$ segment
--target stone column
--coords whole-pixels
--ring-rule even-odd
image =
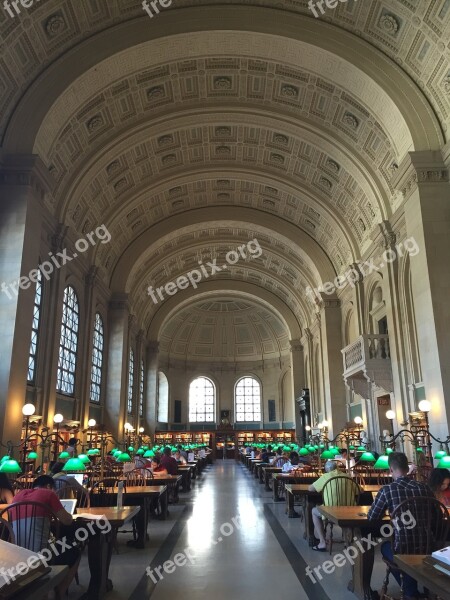
[[[128,356],[129,352],[128,337],[128,327],[129,307],[127,294],[117,294],[111,301],[109,305],[109,311],[108,326],[109,330],[108,361],[105,412],[105,423],[107,428],[118,440],[122,440],[125,422],[128,379]]]
[[[299,409],[295,401],[296,399],[300,397],[302,389],[306,386],[304,367],[304,360],[303,347],[299,339],[294,340],[290,340],[291,358],[291,370],[293,397],[290,406],[284,405],[284,413],[283,417],[284,421],[290,421],[295,422],[297,440],[301,434],[301,427]]]
[[[84,313],[86,316],[86,324],[84,340],[84,347],[82,351],[82,356],[80,356],[80,364],[82,367],[80,374],[82,378],[81,387],[81,397],[79,409],[79,413],[76,417],[80,422],[81,429],[86,429],[89,418],[91,377],[92,364],[93,344],[93,336],[95,323],[94,298],[94,292],[98,268],[93,265],[85,277],[85,304]]]
[[[146,377],[147,383],[145,407],[145,411],[144,415],[145,421],[145,427],[152,437],[153,440],[157,422],[157,404],[158,382],[159,347],[159,341],[149,341],[146,350]]]
[[[365,301],[364,278],[358,263],[352,263],[349,267],[353,272],[353,280],[352,284],[355,291],[355,297],[356,319],[359,336],[367,333],[367,325],[364,317],[365,313]]]
[[[431,433],[438,437],[445,437],[449,432],[450,402],[450,371],[449,367],[450,345],[450,337],[448,333],[448,325],[450,321],[450,272],[449,268],[450,246],[450,194],[448,164],[450,159],[448,144],[442,151],[410,152],[398,169],[393,183],[403,193],[405,201],[404,209],[408,238],[413,238],[419,249],[418,253],[410,258],[412,287],[422,371],[426,397],[432,404],[429,416]]]
[[[136,336],[135,360],[136,362],[136,375],[134,385],[135,383],[135,396],[136,400],[134,408],[134,422],[136,430],[136,434],[140,433],[138,432],[139,428],[143,419],[140,415],[139,411],[140,403],[140,394],[141,372],[141,362],[143,358],[143,346],[144,332],[141,328]],[[145,370],[144,371],[144,394],[145,392]],[[144,398],[144,405],[145,403],[145,396]]]
[[[22,408],[25,401],[28,361],[36,280],[27,276],[37,268],[40,248],[42,215],[45,195],[49,193],[51,185],[48,172],[38,157],[34,156],[3,157],[0,164],[0,320],[0,433],[3,444],[9,440],[16,444],[20,441],[22,426]],[[18,283],[22,276],[21,284],[23,289],[18,288]]]
[[[329,423],[329,436],[332,437],[338,433],[345,425],[346,421],[346,395],[342,372],[342,363],[340,359],[342,346],[341,319],[341,309],[339,300],[322,300],[320,316],[321,318],[321,343],[323,359],[324,379],[324,387],[326,419]]]

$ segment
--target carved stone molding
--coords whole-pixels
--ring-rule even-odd
[[[129,311],[128,294],[116,294],[110,299],[109,306],[110,310],[118,311],[120,310],[125,311]]]
[[[382,246],[385,249],[393,249],[396,243],[397,237],[395,233],[392,229],[392,227],[389,221],[385,220],[380,223],[379,226],[381,233],[383,237]]]
[[[440,152],[419,151],[409,153],[402,162],[392,177],[392,185],[403,194],[405,201],[409,198],[413,192],[419,188],[421,184],[436,183],[448,183],[449,179],[449,173]]]
[[[303,351],[303,345],[302,345],[300,340],[289,340],[291,352],[298,351]]]
[[[335,308],[340,308],[341,306],[341,301],[338,299],[322,299],[321,303],[321,307],[322,309]]]
[[[130,331],[133,328],[137,321],[136,316],[133,314],[129,314],[128,317],[128,327]]]
[[[63,250],[65,246],[66,238],[69,227],[61,223],[59,223],[56,228],[54,235],[49,236],[49,240],[51,248],[53,253],[59,252]]]
[[[94,265],[92,265],[89,270],[87,274],[85,276],[85,283],[88,288],[92,288],[96,283],[97,281],[98,271],[98,267]]]
[[[0,187],[4,186],[8,186],[28,187],[32,189],[40,201],[44,201],[46,195],[50,194],[54,184],[51,175],[40,158],[36,155],[9,155],[0,159]]]

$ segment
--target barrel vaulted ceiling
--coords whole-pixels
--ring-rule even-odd
[[[241,261],[217,277],[210,294],[231,289],[237,282],[249,291],[263,290],[303,327],[312,308],[305,299],[305,285],[314,286],[342,272],[369,247],[374,228],[398,209],[402,200],[390,183],[398,164],[409,150],[437,149],[447,141],[450,112],[450,0],[349,0],[315,20],[304,0],[223,1],[173,0],[172,6],[150,20],[137,0],[40,0],[13,20],[0,10],[0,130],[3,154],[38,154],[52,177],[53,187],[46,200],[48,211],[79,235],[104,222],[113,236],[109,245],[98,245],[94,260],[111,291],[129,293],[134,311],[149,327],[153,321],[165,322],[144,291],[148,285],[160,286],[193,268],[201,259],[223,258],[229,249],[256,237],[263,248],[262,257]]]

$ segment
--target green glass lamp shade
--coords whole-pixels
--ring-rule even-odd
[[[88,455],[83,453],[78,455],[78,459],[82,461],[84,464],[88,464],[91,462]]]
[[[12,459],[9,459],[5,461],[0,465],[0,472],[3,473],[17,474],[22,472],[22,470],[20,466],[16,460]]]
[[[333,448],[331,449],[332,448],[328,449],[333,453],[333,456],[335,456],[339,454],[340,454],[340,450],[337,448]]]
[[[2,464],[7,461],[12,459],[11,458],[9,455],[4,455],[6,456],[3,456],[0,462],[0,464]]]
[[[144,458],[150,458],[154,457],[155,454],[153,450],[148,450],[143,454]]]
[[[386,448],[386,455],[388,455],[392,453],[393,451],[393,449],[391,448]]]
[[[30,460],[36,460],[38,458],[38,454],[36,452],[32,451],[28,453],[27,459]]]
[[[134,447],[133,446],[129,446],[128,448],[128,452],[131,453],[135,452],[134,451]]]
[[[317,450],[319,449],[319,446],[318,445],[314,445],[314,449]]]
[[[417,449],[416,447],[416,452],[423,453],[423,449],[419,447]]]
[[[68,471],[84,471],[86,468],[84,462],[77,457],[74,457],[69,459],[66,463],[63,468],[63,471],[67,472]]]
[[[321,455],[321,459],[325,459],[328,460],[333,459],[335,455],[334,455],[332,451],[328,450],[324,450]]]
[[[131,459],[130,455],[126,452],[122,452],[116,459],[117,462],[131,462],[132,459]]]
[[[437,468],[449,469],[450,467],[450,456],[446,456],[442,458],[441,458],[437,466]],[[0,472],[2,470],[1,466],[0,468]]]
[[[319,444],[319,449],[321,449],[325,448],[325,444],[321,443],[323,444]]]
[[[444,450],[440,450],[438,451],[437,451],[434,457],[436,459],[441,459],[446,456],[447,456],[447,454]]]
[[[284,453],[285,452],[289,452],[291,450],[290,447],[285,445],[283,448]]]
[[[365,446],[361,445],[357,448],[357,451],[363,452],[367,451],[366,450]]]
[[[136,455],[140,456],[144,455],[145,451],[144,448],[140,448],[136,451]]]
[[[388,457],[387,455],[381,455],[375,463],[374,465],[374,469],[385,470],[389,470]]]
[[[87,455],[90,456],[95,456],[99,454],[99,450],[96,448],[91,448],[87,451]]]
[[[59,454],[59,458],[62,459],[69,459],[70,457],[70,456],[69,452],[65,451],[63,451]]]
[[[302,456],[305,456],[309,454],[309,452],[307,448],[302,448],[299,450],[299,454]]]
[[[142,448],[145,452],[147,450],[149,449],[148,445],[143,445]]]
[[[349,448],[350,452],[351,451],[355,449],[354,445],[350,445]]]
[[[374,456],[371,452],[365,452],[361,455],[360,459],[361,461],[366,462],[376,462],[376,460]]]
[[[116,458],[122,454],[122,451],[118,449],[113,452],[113,456]]]
[[[308,449],[309,453],[315,453],[315,447],[313,446],[309,446]]]

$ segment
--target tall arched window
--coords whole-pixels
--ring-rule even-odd
[[[27,379],[29,383],[34,383],[36,374],[36,365],[38,346],[39,331],[41,311],[42,295],[43,290],[42,279],[42,275],[40,270],[37,270],[36,288],[33,311],[33,317],[31,337],[28,366],[28,374]]]
[[[74,390],[76,365],[79,322],[79,305],[77,296],[75,291],[70,285],[64,289],[63,304],[63,308],[57,376],[57,391],[67,395],[74,395]]]
[[[169,390],[168,381],[166,376],[163,372],[159,371],[158,374],[158,403],[157,418],[158,422],[164,423],[168,423],[169,401]]]
[[[252,377],[243,377],[236,383],[235,392],[235,407],[236,421],[238,422],[261,421],[261,387],[258,381]]]
[[[144,362],[145,361],[141,360],[140,374],[139,391],[139,416],[143,418],[144,406]]]
[[[191,382],[189,392],[189,422],[214,422],[215,408],[215,387],[213,383],[210,379],[203,377],[199,377]]]
[[[130,350],[129,359],[128,383],[127,406],[127,410],[128,414],[132,414],[133,410],[133,397],[134,375],[134,355],[133,350]]]
[[[96,313],[95,318],[93,338],[92,363],[91,368],[91,374],[90,397],[91,402],[100,403],[101,397],[102,370],[103,360],[104,338],[104,328],[102,319],[99,313]]]

